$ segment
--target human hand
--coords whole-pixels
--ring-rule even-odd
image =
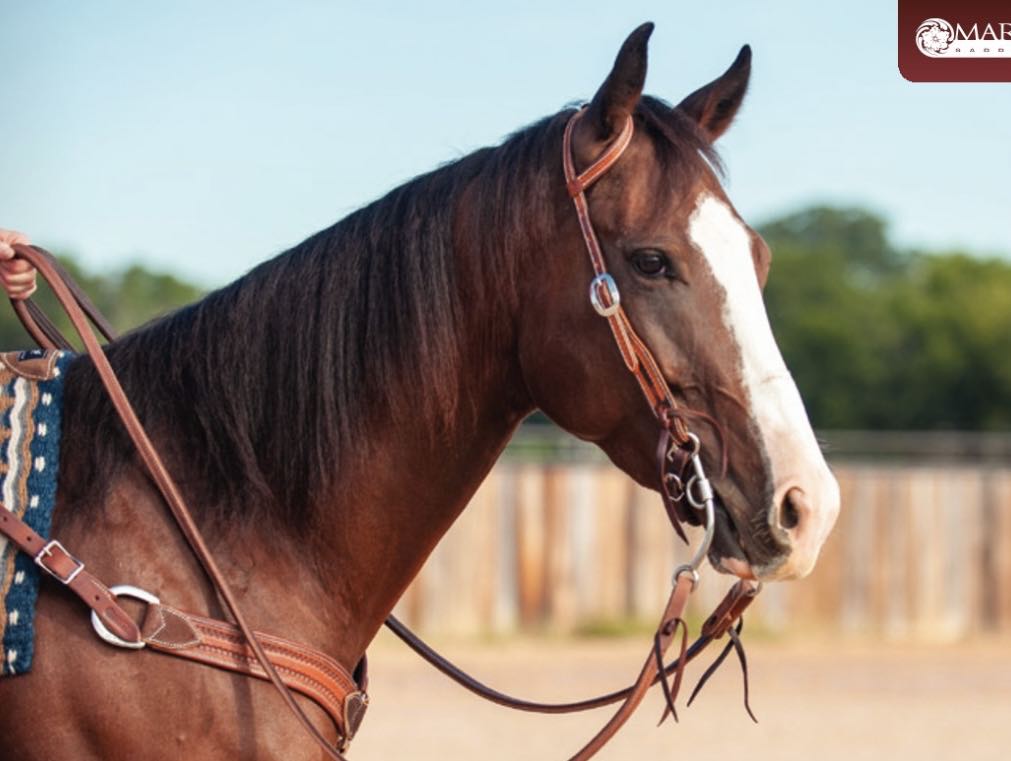
[[[26,299],[34,293],[37,287],[36,278],[36,270],[30,263],[22,259],[15,259],[13,244],[30,244],[27,236],[19,232],[0,228],[0,283],[10,298],[19,300]]]

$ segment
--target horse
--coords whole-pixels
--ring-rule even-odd
[[[598,446],[632,479],[655,490],[657,422],[585,292],[593,275],[560,164],[564,130],[576,109],[567,107],[486,148],[417,177],[209,295],[107,344],[108,359],[184,494],[248,617],[258,630],[294,634],[352,671],[399,597],[485,477],[522,420],[537,408],[563,429]],[[635,128],[625,154],[585,193],[605,259],[634,328],[652,350],[669,391],[690,413],[718,499],[710,563],[741,578],[784,581],[809,574],[839,510],[839,492],[772,334],[761,296],[772,256],[760,236],[739,217],[722,186],[715,142],[731,125],[747,91],[751,54],[747,45],[724,73],[674,105],[643,94],[651,23],[626,38],[611,70],[571,130],[572,152],[577,167],[591,166],[630,119]],[[321,752],[283,712],[267,684],[220,670],[187,664],[143,650],[128,653],[103,645],[87,628],[79,605],[59,585],[43,582],[36,610],[36,660],[30,673],[0,680],[0,758],[24,760],[318,759]],[[88,357],[81,356],[66,372],[58,494],[53,533],[106,582],[152,590],[175,606],[221,618],[224,610],[145,473]],[[323,713],[307,703],[306,711],[324,727]]]

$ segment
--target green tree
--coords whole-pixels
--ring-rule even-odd
[[[769,315],[782,352],[797,381],[815,426],[833,428],[869,426],[870,402],[862,391],[885,384],[888,373],[887,360],[880,349],[894,341],[895,325],[888,318],[880,298],[882,282],[895,274],[900,256],[888,243],[883,222],[867,212],[816,207],[769,223],[759,230],[773,251],[773,263],[765,294]]]
[[[888,297],[892,318],[904,329],[892,357],[893,371],[885,394],[896,400],[890,428],[1011,429],[1011,266],[1003,260],[974,258],[961,253],[915,257],[905,276],[890,291]]]
[[[770,317],[785,358],[794,374],[815,425],[822,428],[915,429],[952,428],[971,429],[1006,429],[1011,427],[1011,263],[1005,260],[975,258],[962,253],[929,253],[901,251],[889,241],[885,220],[866,210],[817,206],[770,222],[759,229],[773,250],[773,266],[765,295]]]

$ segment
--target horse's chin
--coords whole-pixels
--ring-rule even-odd
[[[757,579],[750,564],[746,561],[731,557],[725,558],[715,558],[710,554],[709,559],[715,570],[721,573],[732,575],[742,579],[753,580]]]
[[[765,564],[757,564],[749,558],[743,547],[738,527],[722,499],[717,494],[716,501],[714,538],[707,556],[713,568],[718,572],[753,581],[773,581],[795,577],[782,574],[787,555],[772,556]]]
[[[756,575],[740,541],[738,529],[722,499],[717,495],[715,502],[715,530],[713,542],[708,553],[708,559],[715,570],[721,573],[733,575],[743,579],[755,580]]]

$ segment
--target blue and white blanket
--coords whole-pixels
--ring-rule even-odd
[[[74,356],[70,352],[34,351],[0,353],[0,503],[0,509],[10,510],[43,537],[49,537],[58,479],[63,382],[65,370]],[[0,533],[0,598],[3,602],[3,617],[0,621],[0,638],[2,642],[0,676],[24,673],[30,669],[34,650],[34,617],[40,574],[31,557],[21,552]]]

